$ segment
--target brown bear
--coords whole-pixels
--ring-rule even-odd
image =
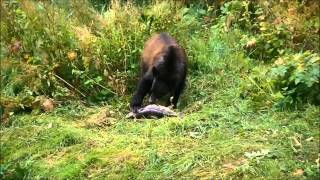
[[[178,44],[176,40],[166,33],[161,33],[155,35],[149,39],[146,43],[142,54],[141,63],[141,75],[136,92],[134,93],[133,98],[131,104],[131,111],[136,112],[141,106],[144,98],[147,94],[151,94],[150,95],[149,103],[154,103],[160,98],[168,95],[167,105],[173,105],[174,109],[176,107],[179,97],[183,90],[185,86],[186,77],[187,71],[187,57],[185,52],[183,48]]]

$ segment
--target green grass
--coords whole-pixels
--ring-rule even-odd
[[[239,99],[232,94],[232,89],[221,92],[221,88],[216,94],[213,102],[198,105],[202,108],[194,112],[186,113],[183,118],[166,118],[158,120],[146,120],[136,121],[124,119],[126,111],[116,112],[111,106],[90,108],[84,107],[75,117],[72,111],[60,113],[58,112],[67,107],[61,107],[56,110],[57,114],[23,115],[12,116],[11,127],[1,128],[1,172],[5,178],[52,178],[56,179],[75,178],[122,179],[207,178],[265,178],[269,179],[298,178],[315,179],[320,173],[315,161],[319,158],[319,107],[309,106],[304,111],[286,112],[265,111],[257,112],[251,110],[248,101]],[[304,169],[303,176],[293,175],[297,169]],[[267,153],[254,154],[264,149]],[[114,110],[114,114],[108,113]],[[294,138],[299,141],[295,143]]]

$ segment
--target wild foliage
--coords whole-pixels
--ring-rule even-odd
[[[188,8],[181,9],[181,4],[160,2],[156,6],[138,7],[134,6],[132,2],[123,3],[112,1],[107,11],[100,13],[96,12],[87,1],[75,1],[55,3],[27,1],[2,1],[2,42],[1,46],[3,63],[2,70],[3,75],[2,88],[2,95],[13,97],[28,93],[33,98],[40,95],[44,95],[59,99],[65,99],[70,96],[84,98],[91,101],[104,101],[116,96],[122,96],[131,93],[137,79],[140,55],[144,42],[151,34],[161,31],[168,31],[183,41],[187,37],[200,27],[197,17],[197,12]]]
[[[59,100],[69,99],[69,97],[85,99],[93,102],[106,101],[111,98],[131,94],[138,76],[139,60],[144,41],[154,33],[164,31],[168,31],[184,45],[190,58],[191,69],[196,68],[202,60],[205,67],[213,61],[209,61],[205,58],[214,49],[223,47],[213,47],[215,39],[207,40],[210,35],[210,29],[222,33],[226,31],[238,31],[240,42],[239,46],[243,47],[247,56],[251,58],[266,61],[274,60],[287,52],[294,52],[308,49],[318,53],[316,35],[319,30],[319,24],[316,19],[317,6],[314,6],[314,2],[295,2],[283,1],[279,4],[275,1],[259,1],[255,2],[247,1],[235,1],[210,3],[175,2],[157,1],[153,3],[143,2],[144,6],[137,6],[136,2],[130,2],[111,1],[105,4],[100,4],[102,12],[97,12],[88,1],[37,2],[29,0],[22,1],[3,1],[1,5],[2,11],[1,31],[2,81],[2,95],[8,97],[15,97],[21,101],[21,96],[28,96],[29,100],[44,95]],[[95,6],[100,3],[91,1]],[[189,8],[183,5],[188,4]]]
[[[278,59],[274,62],[274,66],[270,72],[270,78],[274,88],[276,91],[280,91],[283,96],[280,106],[287,106],[289,107],[298,102],[299,103],[307,102],[311,103],[320,104],[319,88],[320,82],[320,59],[319,55],[310,53],[311,52],[299,53],[301,54],[287,55],[282,57]]]

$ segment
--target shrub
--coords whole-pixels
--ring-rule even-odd
[[[307,102],[320,105],[320,96],[319,92],[320,78],[320,59],[319,55],[308,51],[303,53],[286,55],[277,59],[274,64],[270,72],[270,80],[272,84],[275,91],[280,91],[284,98],[276,105],[281,107],[289,105],[293,105],[297,103],[305,103]]]
[[[241,96],[249,98],[252,100],[254,106],[260,108],[266,107],[267,108],[272,106],[276,109],[280,109],[281,110],[301,107],[304,103],[320,104],[319,84],[320,76],[320,58],[318,54],[307,51],[303,53],[293,54],[289,54],[279,57],[270,69],[269,66],[255,67],[250,74],[241,84]]]
[[[107,101],[112,98],[131,94],[135,87],[138,76],[140,56],[145,40],[155,33],[162,31],[167,31],[177,38],[181,44],[186,45],[190,41],[189,36],[200,29],[205,10],[198,11],[198,7],[184,8],[180,2],[156,1],[148,3],[143,7],[135,5],[133,1],[109,1],[101,12],[97,12],[87,0],[73,1],[34,1],[30,0],[16,1],[2,1],[1,4],[1,57],[1,95],[15,99],[26,96],[33,100],[37,96],[45,95],[60,100],[65,100],[72,98],[80,98],[94,102]]]
[[[304,1],[300,2],[296,1],[264,1],[266,2],[255,4],[253,11],[248,11],[251,16],[250,24],[251,30],[242,37],[242,45],[246,50],[249,57],[264,61],[269,62],[286,53],[293,53],[308,50],[319,52],[319,48],[318,44],[319,38],[318,34],[320,29],[318,18],[319,6],[317,6],[315,1]],[[247,28],[243,30],[249,29]]]
[[[277,100],[279,95],[273,92],[272,84],[267,80],[268,73],[269,69],[262,67],[257,66],[252,69],[249,75],[245,76],[243,80],[240,84],[240,97],[243,98],[250,99],[252,103],[252,108],[261,109],[269,109]]]
[[[71,1],[61,1],[7,0],[1,2],[1,40],[0,44],[1,72],[1,95],[21,99],[33,99],[37,96],[43,95],[64,100],[72,98],[80,98],[94,102],[107,101],[115,97],[125,96],[131,94],[135,87],[138,76],[140,56],[145,40],[155,33],[162,31],[166,31],[173,35],[187,51],[192,76],[201,76],[209,73],[223,75],[227,73],[231,77],[240,71],[244,71],[249,62],[246,55],[253,59],[272,60],[288,52],[292,53],[306,49],[311,49],[317,54],[316,37],[319,27],[315,12],[319,11],[314,1],[298,2],[281,1],[283,7],[277,4],[277,1],[217,1],[213,2],[188,0],[174,1],[124,1],[120,0],[98,1],[87,0]],[[261,84],[268,81],[257,74],[253,77]],[[247,93],[252,95],[259,91],[259,88]],[[266,87],[274,85],[269,80]],[[246,47],[246,52],[242,49],[241,45]],[[232,55],[234,51],[241,52]],[[263,84],[261,89],[265,88]]]

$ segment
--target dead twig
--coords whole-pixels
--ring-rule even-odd
[[[85,99],[86,95],[72,85],[65,80],[59,76],[53,73],[52,73],[54,76],[66,84],[77,92],[83,97],[84,97]]]

